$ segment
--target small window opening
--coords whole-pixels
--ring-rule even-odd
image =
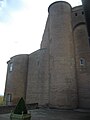
[[[10,63],[9,70],[10,71],[14,70],[13,69],[13,63]]]
[[[80,65],[85,65],[85,59],[84,58],[80,58]]]
[[[84,15],[84,11],[82,11],[82,15]]]
[[[11,102],[12,100],[12,94],[7,94],[7,102]]]
[[[38,60],[37,65],[39,65],[39,61]]]
[[[50,40],[50,44],[52,41],[52,37]]]
[[[77,16],[77,13],[75,13],[75,16]]]

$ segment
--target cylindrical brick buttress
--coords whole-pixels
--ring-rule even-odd
[[[5,94],[6,104],[16,104],[18,100],[22,97],[25,99],[26,89],[27,78],[28,62],[28,56],[27,54],[23,54],[21,55],[17,55],[11,58],[9,62],[8,60],[8,68],[7,72],[6,83]]]
[[[61,2],[56,2],[50,5],[49,10],[48,8],[49,14],[50,21],[49,19],[50,27],[50,47],[49,45],[50,52],[49,50],[50,58],[50,95],[49,102],[52,107],[53,105],[57,107],[66,108],[75,108],[77,105],[77,90],[75,76],[75,65],[74,52],[73,41],[72,28],[71,7],[67,2],[59,1]]]

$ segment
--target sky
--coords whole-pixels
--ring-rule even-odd
[[[52,3],[56,1],[54,0],[36,0],[38,1],[32,0],[0,0],[0,69],[0,95],[3,95],[4,93],[6,79],[7,69],[7,62],[11,57],[16,55],[19,54],[29,54],[39,49],[42,38],[48,14],[48,6]],[[71,4],[72,7],[77,6],[82,4],[81,1],[82,0],[64,0],[66,1]]]

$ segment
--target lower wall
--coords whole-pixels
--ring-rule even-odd
[[[10,112],[14,110],[16,106],[14,105],[12,106],[0,106],[0,114],[10,113]],[[38,103],[35,103],[31,104],[27,104],[26,106],[28,111],[29,110],[38,108]]]
[[[49,96],[48,95],[49,91],[48,93],[49,89],[48,91],[49,87],[49,81],[48,66],[48,57],[47,50],[45,49],[41,49],[37,51],[31,54],[30,53],[29,60],[29,64],[28,69],[29,67],[28,71],[27,86],[26,101],[27,104],[36,103],[40,104],[38,105],[43,105],[48,104],[48,100]]]

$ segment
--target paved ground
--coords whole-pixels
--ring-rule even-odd
[[[37,110],[32,110],[31,112],[32,118],[31,116],[31,120],[90,120],[90,111],[80,110],[75,111],[69,110],[65,110],[51,109],[35,109]],[[10,114],[1,114],[0,116],[0,120],[11,120],[9,118]]]

